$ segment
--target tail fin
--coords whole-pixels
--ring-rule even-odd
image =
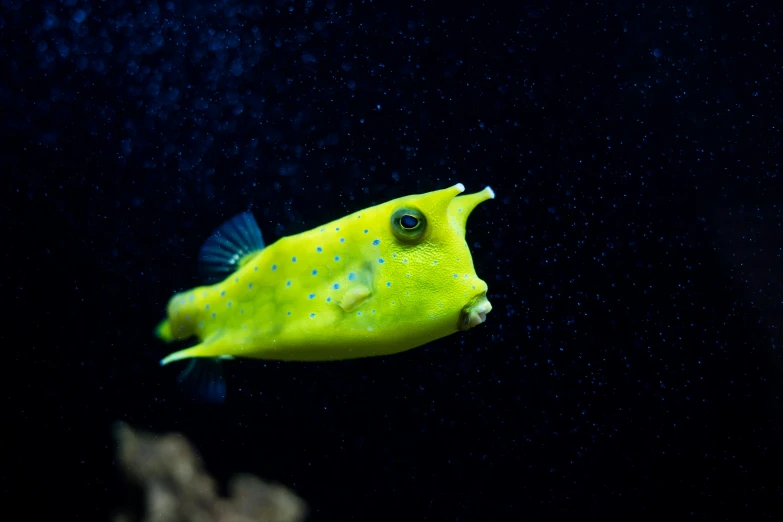
[[[171,328],[171,324],[169,320],[165,319],[159,323],[155,329],[155,333],[156,337],[157,337],[165,342],[172,342],[174,339]]]

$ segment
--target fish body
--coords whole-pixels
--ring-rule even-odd
[[[349,215],[308,231],[285,237],[266,247],[251,213],[242,214],[223,225],[203,246],[199,260],[207,275],[218,281],[174,295],[167,306],[167,317],[156,330],[159,337],[167,341],[197,338],[200,343],[164,358],[162,364],[189,358],[250,358],[297,361],[322,361],[392,354],[405,351],[483,322],[492,307],[486,297],[487,284],[476,275],[469,247],[464,238],[467,217],[479,203],[495,196],[490,188],[464,196],[462,183],[441,190],[398,198]]]

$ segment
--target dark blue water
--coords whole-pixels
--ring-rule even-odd
[[[242,470],[285,484],[306,499],[313,520],[661,520],[779,520],[781,516],[781,203],[780,193],[781,11],[774,3],[715,2],[482,4],[369,2],[0,1],[0,7],[0,168],[3,185],[3,290],[5,362],[3,492],[31,514],[103,521],[125,502],[125,487],[115,468],[111,426],[117,419],[152,432],[180,431],[195,443],[218,481]],[[151,335],[172,293],[201,284],[195,259],[202,242],[221,222],[245,210],[253,211],[267,243],[399,196],[442,188],[461,181],[470,193],[490,184],[498,198],[477,208],[467,225],[477,274],[488,282],[493,309],[482,326],[397,356],[326,364],[286,364],[239,361],[226,365],[227,402],[221,406],[193,403],[178,390],[177,369],[157,366],[169,350]]]

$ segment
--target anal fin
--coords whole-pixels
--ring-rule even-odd
[[[159,362],[162,366],[174,362],[189,359],[187,367],[180,373],[178,380],[183,386],[183,390],[188,397],[199,402],[204,402],[214,404],[220,404],[224,402],[226,393],[226,387],[222,369],[222,361],[233,359],[231,355],[219,354],[220,348],[215,342],[221,337],[221,332],[217,332],[200,344],[170,354]]]
[[[217,358],[192,358],[185,369],[179,374],[178,381],[182,386],[186,396],[196,401],[212,404],[221,404],[225,401],[226,391],[226,385],[223,375],[222,361]]]

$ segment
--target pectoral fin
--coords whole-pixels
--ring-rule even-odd
[[[355,310],[361,306],[372,294],[371,290],[366,285],[359,284],[348,289],[338,304],[344,312],[350,312]]]
[[[354,271],[349,272],[344,293],[337,302],[341,309],[346,313],[354,311],[369,299],[372,295],[374,272],[372,264],[365,262]]]

